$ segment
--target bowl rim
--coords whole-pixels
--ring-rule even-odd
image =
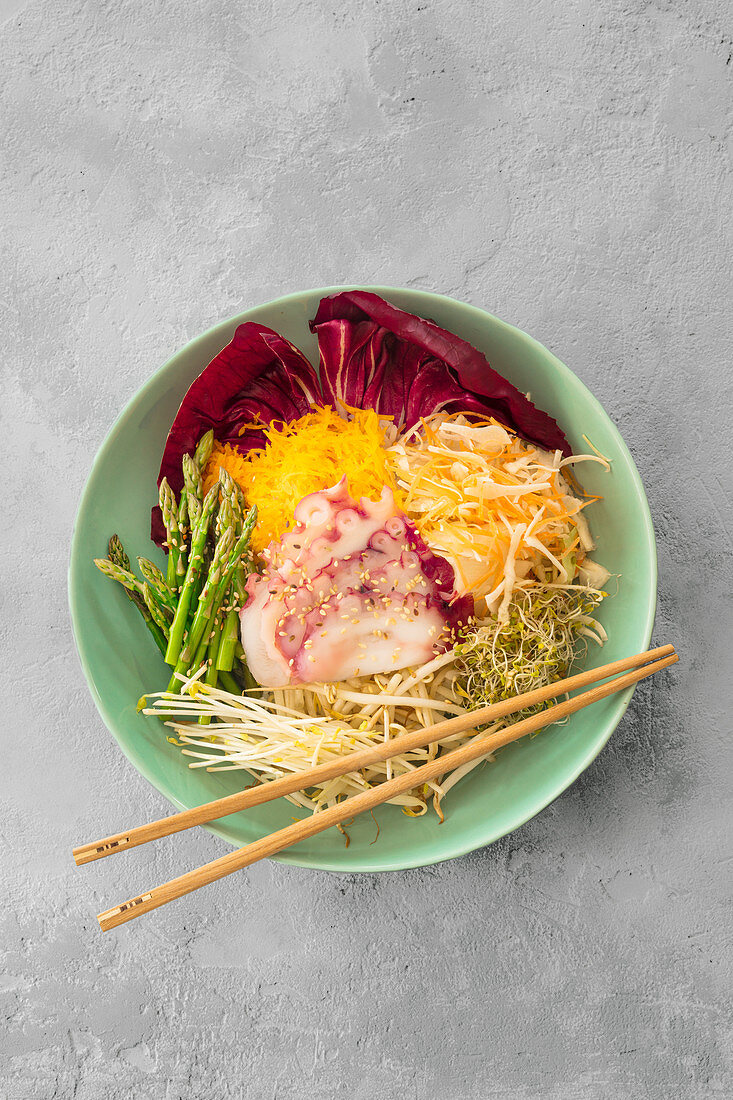
[[[115,718],[96,689],[91,668],[82,641],[82,626],[80,558],[80,532],[93,501],[94,482],[108,448],[148,399],[150,393],[179,357],[221,332],[224,346],[233,327],[243,323],[266,307],[279,307],[317,296],[324,297],[347,290],[368,291],[389,299],[390,293],[404,293],[420,299],[425,305],[420,315],[429,316],[429,303],[447,301],[478,320],[487,318],[526,345],[538,349],[548,357],[562,380],[583,391],[590,404],[611,426],[620,453],[626,463],[643,522],[646,539],[642,549],[649,562],[651,583],[647,592],[643,627],[644,647],[648,647],[654,625],[658,571],[656,542],[650,509],[637,466],[617,426],[595,396],[573,371],[536,338],[484,309],[447,295],[412,287],[354,284],[338,284],[327,287],[302,290],[268,300],[216,323],[188,341],[159,366],[133,395],[115,419],[95,454],[78,505],[71,538],[67,576],[67,589],[74,643],[86,682],[101,718],[122,751],[141,775],[172,804],[181,810],[190,807],[152,776],[143,758],[117,734]],[[614,696],[596,737],[577,765],[540,796],[530,812],[517,814],[508,826],[490,828],[468,840],[459,838],[431,858],[380,859],[374,862],[369,858],[355,867],[325,855],[320,858],[297,857],[297,846],[270,858],[290,865],[339,873],[377,873],[412,869],[454,859],[490,845],[519,828],[540,813],[574,783],[600,753],[621,721],[636,688],[632,687]],[[242,844],[226,826],[210,824],[203,827],[237,848]]]

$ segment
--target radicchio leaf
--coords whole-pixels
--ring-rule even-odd
[[[491,415],[523,437],[549,450],[559,449],[570,455],[569,443],[553,418],[540,410],[490,366],[485,356],[470,344],[432,322],[400,310],[372,292],[345,291],[322,300],[310,328],[318,336],[321,368],[321,382],[326,398],[338,406],[373,407],[382,414],[393,416],[398,427],[409,428],[421,418],[440,412],[470,411]]]
[[[158,478],[158,486],[165,476],[176,494],[183,487],[182,460],[184,454],[193,452],[201,436],[212,427],[218,442],[233,444],[245,452],[254,446],[263,447],[264,439],[262,431],[242,430],[243,425],[258,421],[266,424],[273,420],[293,421],[307,413],[313,405],[322,404],[318,378],[311,364],[297,348],[273,330],[250,321],[238,327],[231,342],[214,358],[190,386],[181,404],[167,438]],[[151,519],[151,533],[155,542],[162,546],[165,536],[160,510],[155,507]]]
[[[371,408],[392,418],[403,430],[438,412],[472,412],[491,415],[525,438],[549,449],[570,453],[569,443],[554,420],[535,406],[490,366],[486,358],[466,341],[428,321],[399,309],[369,291],[346,291],[322,300],[310,328],[318,337],[321,364],[320,381],[309,361],[296,347],[273,330],[250,321],[238,327],[232,340],[194,381],[185,396],[168,435],[158,479],[166,478],[176,494],[183,488],[182,456],[193,452],[201,436],[212,427],[219,443],[230,443],[243,452],[264,446],[264,432],[243,425],[281,420],[289,422],[306,414],[314,406]],[[154,541],[162,547],[166,536],[158,506],[152,510],[151,531]]]

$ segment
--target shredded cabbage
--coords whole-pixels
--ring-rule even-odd
[[[453,565],[458,592],[471,592],[480,608],[505,620],[514,589],[527,577],[543,583],[570,584],[594,547],[587,523],[581,513],[589,502],[574,496],[562,471],[572,461],[595,461],[608,465],[605,459],[591,455],[564,458],[560,450],[551,454],[523,440],[493,420],[470,424],[464,416],[438,416],[422,421],[387,449],[394,477],[404,497],[404,508],[429,546]],[[609,574],[594,565],[593,580],[601,585]]]

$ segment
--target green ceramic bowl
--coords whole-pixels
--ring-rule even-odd
[[[129,553],[163,559],[149,541],[149,512],[156,499],[155,482],[166,435],[183,396],[193,379],[230,339],[237,325],[247,320],[260,322],[284,334],[317,363],[317,346],[307,327],[322,297],[345,288],[324,288],[294,294],[249,310],[194,339],[153,374],[114,424],[94,463],[79,509],[71,550],[69,590],[74,633],[83,668],[101,717],[134,767],[178,808],[192,807],[237,790],[248,777],[244,773],[191,770],[177,748],[169,744],[159,721],[136,713],[136,702],[143,692],[162,688],[170,675],[136,611],[121,590],[98,572],[91,559],[105,555],[108,536],[118,531]],[[599,547],[595,557],[620,578],[617,594],[604,602],[600,616],[610,638],[602,651],[590,650],[587,663],[601,664],[645,649],[650,639],[655,606],[656,554],[650,513],[638,472],[616,427],[584,385],[548,350],[520,330],[479,309],[436,294],[385,287],[369,287],[401,308],[430,318],[480,348],[496,369],[560,422],[576,452],[587,451],[584,434],[613,462],[610,475],[590,462],[581,469],[585,489],[603,496],[588,515]],[[283,862],[338,871],[384,871],[424,865],[458,856],[497,840],[537,814],[573,782],[605,745],[629,703],[631,690],[574,715],[566,725],[504,749],[495,764],[479,766],[444,800],[446,819],[442,826],[432,812],[413,820],[391,806],[377,811],[381,831],[377,844],[372,818],[358,819],[350,830],[350,846],[332,829],[278,856]],[[238,847],[291,822],[295,808],[283,800],[219,820],[211,831]]]

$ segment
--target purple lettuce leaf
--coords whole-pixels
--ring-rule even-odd
[[[230,342],[192,383],[182,402],[167,438],[157,484],[165,477],[177,494],[183,486],[182,456],[193,452],[201,436],[211,428],[220,443],[230,443],[243,452],[264,446],[264,432],[243,425],[297,420],[315,406],[371,408],[390,417],[403,429],[436,412],[473,412],[492,416],[527,439],[548,449],[571,453],[567,440],[553,419],[541,411],[490,366],[486,358],[470,344],[432,322],[407,313],[368,291],[346,291],[322,300],[310,328],[319,337],[320,380],[310,363],[294,345],[269,328],[250,322],[239,326]],[[166,536],[157,506],[151,516],[151,535],[161,547]]]
[[[487,358],[470,344],[432,322],[400,310],[372,292],[345,291],[322,300],[311,326],[319,341],[321,383],[327,401],[358,407],[371,406],[383,414],[393,416],[398,426],[409,428],[421,418],[440,412],[470,411],[492,416],[523,437],[547,449],[571,453],[568,441],[555,421],[532,404],[520,391],[489,366]]]

